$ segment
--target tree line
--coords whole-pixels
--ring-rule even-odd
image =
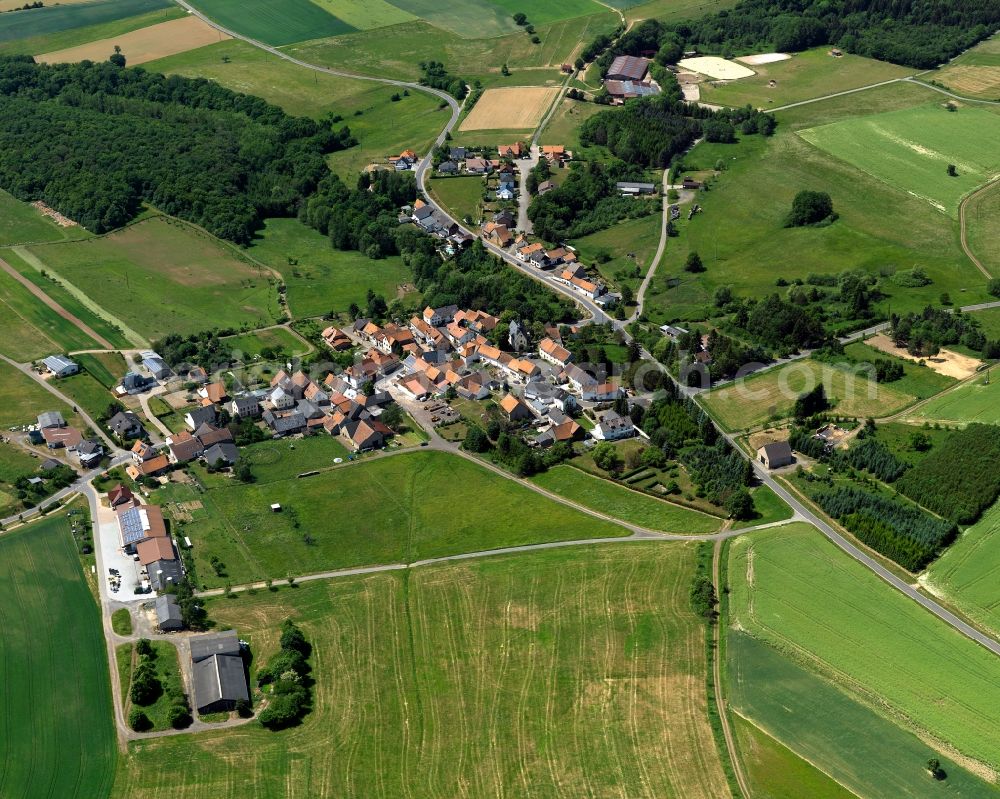
[[[328,170],[323,155],[356,144],[347,127],[335,131],[331,124],[292,116],[260,99],[233,92],[207,80],[160,75],[139,69],[122,69],[110,63],[35,64],[30,56],[0,56],[0,186],[21,200],[40,200],[94,232],[103,233],[132,221],[144,202],[201,226],[218,237],[246,245],[265,217],[294,215]]]
[[[847,52],[922,69],[935,67],[992,34],[1000,25],[1000,5],[990,0],[801,0],[743,0],[734,7],[675,24],[649,19],[612,42],[607,36],[595,41],[585,50],[593,55],[602,53],[598,61],[603,75],[615,55],[655,53],[659,64],[673,64],[688,50],[731,57],[740,54],[765,51],[795,52],[821,45],[832,45]]]

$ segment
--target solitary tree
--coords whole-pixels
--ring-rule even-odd
[[[686,272],[694,273],[698,273],[706,271],[702,260],[697,252],[691,251],[687,257],[684,268]]]
[[[793,201],[792,208],[786,223],[786,227],[791,227],[813,225],[835,217],[831,198],[828,193],[815,191],[803,190],[796,195]]]
[[[947,164],[947,175],[953,177],[957,177],[958,175],[956,166],[953,164]]]
[[[116,45],[114,47],[114,53],[109,57],[109,61],[113,64],[121,68],[124,68],[126,64],[126,58],[122,54],[120,46]]]

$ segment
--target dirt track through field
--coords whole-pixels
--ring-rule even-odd
[[[965,197],[959,205],[960,237],[961,246],[968,257],[987,279],[992,279],[993,275],[986,269],[970,248],[967,238],[967,209],[969,202],[985,193],[995,189],[1000,183],[1000,177],[995,179]]]
[[[76,316],[72,314],[53,300],[37,286],[22,275],[5,261],[0,258],[0,268],[20,283],[31,293],[60,316],[71,323],[88,336],[97,342],[103,347],[109,350],[114,349],[114,345],[95,331]]]

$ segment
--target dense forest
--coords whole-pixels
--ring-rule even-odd
[[[109,63],[36,65],[30,57],[0,57],[0,186],[24,201],[40,200],[95,232],[106,232],[133,220],[143,202],[204,227],[215,235],[239,243],[248,243],[263,217],[292,215],[327,172],[323,154],[354,144],[347,128],[335,132],[330,125],[291,116],[260,99],[229,91],[210,81],[158,75],[139,69],[122,69]]]
[[[606,167],[597,162],[589,162],[584,166],[575,166],[563,184],[534,199],[528,211],[536,234],[547,241],[556,242],[589,234],[610,227],[623,219],[647,216],[661,211],[659,203],[620,195],[616,187],[617,181],[644,181],[646,176],[621,162],[614,162]]]
[[[972,524],[1000,495],[1000,429],[993,425],[971,424],[964,429],[951,433],[943,443],[900,478],[896,484],[899,491],[932,511],[959,524]]]
[[[769,136],[775,128],[774,116],[749,108],[713,110],[685,102],[679,85],[673,74],[664,70],[658,77],[662,94],[628,101],[621,109],[605,111],[592,116],[581,125],[580,136],[582,144],[606,146],[617,157],[628,163],[651,168],[665,168],[703,134],[711,141],[735,141],[737,127],[744,134],[762,133]]]
[[[681,23],[667,23],[649,19],[622,36],[613,46],[606,37],[588,47],[589,54],[603,53],[599,60],[603,75],[615,55],[656,53],[659,64],[674,63],[687,49],[730,56],[763,51],[797,52],[818,45],[832,45],[848,52],[923,69],[939,65],[983,39],[1000,27],[1000,5],[993,0],[743,0],[734,7]]]

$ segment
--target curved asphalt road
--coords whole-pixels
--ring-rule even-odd
[[[937,603],[897,577],[868,555],[837,532],[827,523],[803,505],[753,460],[758,477],[793,508],[795,512],[808,521],[843,551],[868,568],[890,585],[913,600],[954,629],[1000,656],[1000,643],[971,626]],[[194,9],[184,0],[176,0],[180,5],[212,27],[302,67],[339,76],[365,80],[427,92],[447,102],[452,108],[452,117],[437,139],[438,146],[444,142],[447,134],[455,127],[461,110],[456,100],[446,93],[414,83],[362,75],[332,69],[304,62],[277,49],[225,28]],[[632,337],[625,328],[626,323],[611,319],[596,304],[561,284],[538,274],[534,269],[523,264],[510,254],[484,241],[486,248],[514,268],[569,298],[589,312],[593,321],[600,323],[611,321],[622,333],[627,343]],[[429,152],[418,166],[416,177],[418,186],[429,204],[444,217],[452,221],[466,234],[475,235],[430,198],[425,188],[426,173],[431,164],[431,156]],[[737,451],[750,458],[735,442],[732,436],[724,434],[727,440]],[[839,96],[885,84],[876,84],[828,96]],[[806,103],[795,103],[784,108],[792,107]],[[650,357],[644,351],[643,358]]]

